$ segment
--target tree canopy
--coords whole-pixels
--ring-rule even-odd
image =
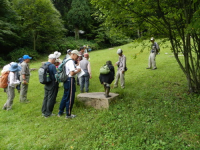
[[[188,87],[190,92],[200,92],[200,41],[199,31],[200,21],[199,23],[200,2],[196,0],[157,0],[159,1],[147,0],[143,1],[137,0],[112,0],[108,1],[102,0],[91,0],[92,4],[96,6],[107,18],[104,25],[110,26],[121,29],[126,28],[127,32],[131,29],[129,25],[130,23],[132,26],[132,28],[140,28],[147,29],[149,35],[153,36],[162,35],[170,40],[172,50],[177,61],[182,70],[185,74],[188,81]],[[184,63],[179,59],[178,54],[181,52],[184,56]]]

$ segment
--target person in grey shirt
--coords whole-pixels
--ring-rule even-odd
[[[153,37],[150,39],[152,43],[151,45],[151,49],[152,48],[149,56],[148,67],[145,69],[151,69],[152,67],[152,71],[153,70],[157,69],[156,64],[156,59],[155,61],[157,53],[159,49],[160,49],[158,44],[156,43],[154,38]]]
[[[118,66],[118,70],[116,74],[114,86],[114,88],[117,88],[118,86],[118,81],[120,77],[121,88],[125,88],[125,79],[124,77],[126,69],[126,58],[124,54],[123,56],[123,52],[122,49],[118,49],[117,52],[118,56],[119,54],[119,58],[118,62],[116,62],[115,66]]]
[[[21,69],[22,67],[20,74],[20,80],[22,84],[21,83],[20,98],[20,102],[25,103],[30,102],[27,99],[27,95],[28,87],[30,76],[30,72],[29,65],[30,59],[31,59],[33,58],[28,56],[30,55],[24,55],[23,58],[24,61],[21,64]]]
[[[85,74],[79,78],[80,84],[80,90],[82,94],[84,91],[84,84],[85,86],[85,92],[87,92],[88,94],[89,90],[89,80],[92,76],[91,75],[91,71],[90,62],[88,61],[89,57],[89,54],[87,53],[85,53],[83,59],[84,60],[81,60],[79,64],[81,69],[85,72]]]

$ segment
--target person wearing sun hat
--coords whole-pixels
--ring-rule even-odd
[[[60,59],[61,53],[57,51],[56,51],[52,54],[54,54],[56,58],[56,62],[59,62],[59,64],[62,63],[62,60]]]
[[[23,62],[21,64],[21,69],[22,67],[20,74],[20,80],[22,84],[21,83],[20,98],[20,102],[25,103],[30,102],[27,99],[28,83],[29,83],[30,75],[29,63],[32,58],[33,57],[28,56],[30,55],[25,55],[21,58],[23,58]]]
[[[7,86],[6,91],[8,98],[6,102],[3,107],[4,110],[10,110],[12,107],[13,102],[15,95],[15,86],[20,84],[20,82],[21,81],[17,80],[17,75],[19,70],[20,72],[21,68],[17,63],[13,62],[11,63],[10,64],[9,70],[10,72],[8,76],[8,88]]]
[[[76,87],[75,82],[75,75],[82,70],[79,67],[77,70],[75,63],[74,63],[78,58],[80,56],[80,52],[79,54],[78,50],[73,50],[71,53],[70,58],[66,59],[68,60],[65,65],[66,71],[66,75],[68,75],[68,77],[66,81],[64,83],[64,93],[60,104],[58,116],[59,118],[64,112],[65,107],[66,109],[66,119],[71,118],[73,118],[77,116],[72,114],[71,114],[74,102],[75,96]]]

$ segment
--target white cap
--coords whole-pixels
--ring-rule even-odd
[[[149,40],[153,41],[154,39],[154,37],[150,37],[152,38]]]
[[[52,54],[51,54],[47,57],[50,59],[56,59],[56,55]]]
[[[121,54],[123,52],[122,49],[118,49],[117,52],[117,54]]]
[[[57,51],[55,51],[54,54],[56,57],[57,58],[59,58],[61,55],[61,53]]]
[[[73,54],[75,54],[79,56],[81,56],[79,52],[77,51],[79,50],[74,50],[70,53]]]

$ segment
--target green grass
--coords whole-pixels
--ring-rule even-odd
[[[19,103],[19,95],[16,90],[16,95],[14,100],[13,109],[9,111],[0,110],[0,149],[19,150],[67,149],[86,150],[94,149],[133,150],[144,149],[149,150],[172,149],[200,149],[200,95],[187,95],[187,83],[185,77],[171,53],[169,47],[164,45],[156,59],[158,69],[153,71],[145,69],[147,66],[149,53],[146,49],[143,53],[139,53],[141,46],[135,48],[135,43],[121,46],[127,58],[127,64],[128,70],[125,75],[126,85],[126,89],[111,89],[111,92],[120,93],[120,98],[110,104],[109,110],[96,110],[92,108],[84,106],[76,100],[74,105],[73,112],[77,117],[73,119],[65,120],[64,116],[60,118],[56,117],[42,118],[41,111],[44,93],[43,85],[39,84],[37,71],[32,71],[29,85],[28,98],[32,103],[24,104]],[[103,88],[98,79],[100,67],[108,60],[111,60],[114,64],[118,59],[116,52],[119,47],[96,51],[90,53],[90,58],[92,70],[92,78],[90,81],[90,92],[102,92]],[[59,105],[63,94],[63,88],[61,85],[57,98],[58,103],[56,103],[53,113],[57,114]],[[39,68],[47,56],[42,59],[30,64],[31,68]],[[0,106],[3,106],[7,97],[1,88],[0,97]],[[76,94],[81,93],[78,86]],[[135,60],[134,54],[139,54]]]

